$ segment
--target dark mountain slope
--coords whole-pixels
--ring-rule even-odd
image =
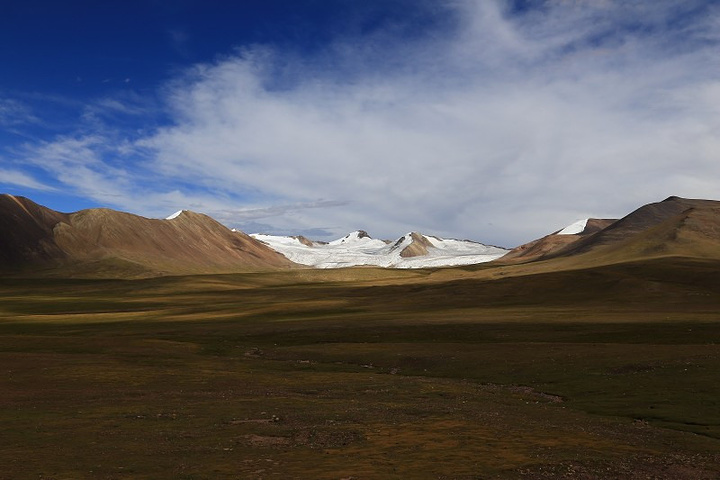
[[[68,222],[68,215],[60,213],[39,205],[26,198],[4,194],[0,196],[0,267],[20,268],[26,266],[41,265],[64,259],[65,255],[55,242],[53,231],[54,226],[62,222]]]

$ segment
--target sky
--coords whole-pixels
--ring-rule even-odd
[[[161,219],[182,208],[200,212],[248,233],[290,234],[328,241],[360,228],[377,238],[394,239],[410,231],[510,247],[525,243],[586,217],[618,218],[645,204],[673,195],[720,200],[720,1],[620,0],[152,0],[6,0],[0,3],[0,191],[23,196],[64,213],[95,207],[107,207]]]

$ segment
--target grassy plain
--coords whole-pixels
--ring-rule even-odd
[[[247,479],[292,478],[325,479],[630,478],[707,479],[720,477],[720,263],[669,258],[600,268],[560,272],[522,267],[478,267],[415,271],[368,269],[263,273],[126,280],[0,279],[0,479]]]

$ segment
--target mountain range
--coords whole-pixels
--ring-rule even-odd
[[[40,205],[27,198],[4,194],[0,196],[0,270],[19,273],[38,272],[51,275],[133,277],[203,273],[226,273],[256,270],[299,268],[337,268],[363,265],[398,268],[420,268],[478,264],[503,265],[539,263],[556,265],[560,268],[618,263],[640,259],[672,256],[720,259],[720,202],[670,197],[663,201],[642,206],[621,219],[584,219],[565,228],[510,250],[465,240],[447,239],[411,232],[393,241],[374,239],[361,229],[329,243],[313,241],[304,237],[285,237],[257,234],[250,235],[229,229],[208,216],[190,211],[180,211],[165,219],[153,219],[103,208],[83,210],[75,213],[61,213]]]
[[[327,243],[310,241],[303,237],[286,237],[256,234],[250,236],[265,243],[296,263],[317,268],[337,268],[363,265],[398,268],[419,268],[464,265],[488,262],[499,258],[509,252],[505,249],[467,240],[444,239],[415,232],[410,232],[394,241],[380,240],[370,237],[367,232],[360,230],[351,233],[340,239]]]

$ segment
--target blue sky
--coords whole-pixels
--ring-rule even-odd
[[[179,209],[197,210],[250,233],[304,234],[316,239],[335,239],[354,229],[365,229],[375,237],[394,238],[411,230],[514,247],[584,217],[618,217],[643,204],[673,195],[720,199],[720,3],[703,1],[598,1],[405,0],[81,1],[12,0],[0,3],[0,191],[26,196],[59,211],[105,206],[151,217],[164,217]]]

